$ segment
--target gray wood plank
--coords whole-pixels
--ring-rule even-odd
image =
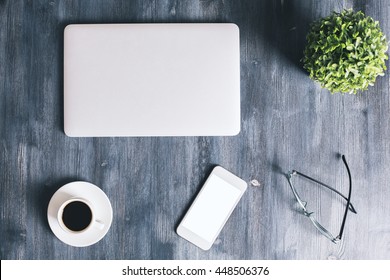
[[[374,87],[355,96],[331,94],[309,79],[300,64],[309,23],[336,10],[347,8],[359,9],[379,21],[385,33],[390,36],[390,6],[387,0],[367,1],[246,0],[242,1],[227,0],[185,1],[164,0],[106,1],[44,1],[0,0],[0,259],[390,259],[390,190],[387,176],[390,164],[389,84],[390,74],[380,77]],[[234,22],[240,27],[241,49],[241,68],[242,130],[236,137],[113,138],[67,138],[63,132],[63,59],[63,28],[70,23],[106,23],[111,22]],[[58,187],[75,180],[85,180],[100,186],[110,198],[114,212],[112,228],[104,239],[89,248],[74,248],[62,243],[51,232],[46,219],[47,204]],[[258,179],[262,188],[249,188],[210,251],[204,252],[176,235],[175,229],[214,165],[221,165],[247,181]],[[353,176],[352,200],[359,214],[348,216],[344,238],[340,244],[334,245],[318,233],[306,218],[298,213],[284,173],[294,168],[339,188],[346,194],[348,180],[338,153],[345,153]],[[336,233],[341,223],[343,211],[341,200],[314,185],[299,180],[298,186],[312,207],[317,209],[324,224]]]

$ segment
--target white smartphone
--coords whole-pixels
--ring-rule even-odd
[[[204,250],[209,250],[244,193],[247,187],[247,183],[235,175],[220,166],[216,166],[213,170],[183,219],[177,229],[177,234],[197,246]]]

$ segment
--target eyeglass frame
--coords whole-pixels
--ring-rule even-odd
[[[295,170],[289,171],[287,174],[287,178],[291,189],[298,203],[302,209],[304,215],[309,218],[317,230],[326,237],[334,243],[338,243],[341,239],[343,234],[347,215],[349,210],[354,213],[357,214],[355,209],[351,202],[352,182],[350,170],[344,155],[341,156],[341,157],[345,166],[347,170],[349,181],[349,190],[348,197],[346,197],[338,191],[332,187]],[[292,182],[292,175],[298,175],[310,180],[329,189],[337,194],[347,201],[347,202],[339,234],[335,237],[324,227],[311,215],[315,212],[308,212],[306,208],[307,202],[301,199]]]

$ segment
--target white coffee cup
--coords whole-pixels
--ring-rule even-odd
[[[83,198],[77,197],[71,197],[62,203],[58,210],[57,215],[57,219],[59,224],[63,230],[72,233],[82,233],[92,228],[95,228],[99,230],[103,230],[105,226],[103,222],[96,217],[95,216],[95,212],[92,203],[87,200]]]

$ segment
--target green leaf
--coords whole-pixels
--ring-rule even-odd
[[[365,90],[374,84],[377,76],[383,75],[386,68],[385,62],[388,58],[387,52],[388,48],[388,43],[385,36],[382,32],[378,22],[369,17],[364,15],[361,11],[357,12],[350,10],[345,10],[340,13],[334,12],[329,16],[312,23],[310,31],[307,36],[307,45],[304,52],[304,56],[302,60],[305,68],[309,73],[310,77],[332,92],[351,93],[355,93],[360,90]]]

